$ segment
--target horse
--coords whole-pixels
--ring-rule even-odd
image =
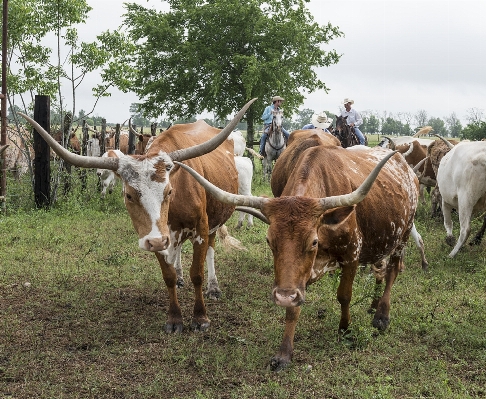
[[[347,116],[345,117],[340,116],[336,116],[336,126],[332,133],[335,136],[339,139],[343,148],[345,148],[360,144],[359,139],[355,133],[354,127],[349,126],[346,122]],[[367,137],[365,135],[365,144],[363,145],[368,145]]]
[[[270,181],[270,177],[272,172],[273,166],[273,161],[276,161],[281,154],[286,148],[286,144],[282,130],[283,112],[282,110],[272,110],[273,117],[271,125],[268,132],[267,140],[265,144],[265,154],[263,160],[263,176],[265,180]]]

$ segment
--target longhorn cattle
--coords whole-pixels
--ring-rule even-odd
[[[424,170],[428,171],[430,167],[431,168],[436,177],[438,169],[440,162],[446,153],[450,151],[450,146],[441,140],[434,140],[434,142],[428,147],[427,151],[427,155],[424,166]],[[437,185],[431,190],[431,215],[434,217],[440,213],[439,208],[441,201],[440,191]],[[450,144],[456,145],[460,142],[456,140],[448,140]],[[422,176],[419,176],[419,180],[421,180]]]
[[[234,156],[235,164],[238,174],[238,194],[250,196],[252,195],[251,191],[251,187],[253,175],[253,164],[251,160],[247,157],[239,156]],[[253,227],[253,215],[245,213],[240,211],[239,214],[236,229],[240,229],[243,225],[245,218],[247,218],[247,227]]]
[[[229,135],[228,140],[232,140],[234,145],[235,164],[238,172],[238,194],[247,195],[251,195],[251,189],[253,174],[253,162],[247,157],[243,157],[246,147],[246,141],[240,130],[235,130]],[[247,226],[249,227],[253,226],[253,215],[240,211],[237,224],[235,229],[240,229],[243,225],[245,218],[247,219]]]
[[[98,168],[96,172],[99,178],[102,189],[101,194],[101,198],[105,198],[107,189],[111,195],[114,185],[115,187],[116,182],[119,178],[113,170],[103,169]],[[102,157],[114,157],[121,158],[124,154],[119,150],[109,150],[102,155]]]
[[[413,140],[412,142],[391,147],[402,154],[409,165],[414,168],[423,160],[427,157],[427,147],[420,144],[418,140]],[[420,184],[419,189],[419,196],[423,203],[425,203],[425,196],[424,192],[426,187],[435,187],[436,183],[436,176],[434,171],[429,163],[424,162],[417,170],[419,177],[420,175],[419,182]]]
[[[486,179],[482,178],[486,175],[486,142],[479,141],[477,142],[462,142],[452,148],[448,153],[444,155],[439,165],[437,175],[437,182],[442,198],[442,210],[446,232],[446,242],[451,246],[455,244],[453,250],[449,253],[449,257],[454,257],[468,238],[471,228],[470,224],[472,215],[486,210]],[[453,225],[451,215],[452,209],[456,209],[459,216],[460,234],[456,244],[452,229]]]
[[[400,154],[378,147],[373,148],[357,146],[352,150],[344,149],[335,145],[317,145],[304,150],[298,154],[280,197],[274,198],[241,196],[226,192],[212,184],[185,165],[180,165],[188,171],[214,196],[224,203],[259,208],[263,220],[269,223],[267,241],[273,253],[275,278],[272,296],[275,303],[286,308],[286,326],[280,349],[270,362],[271,370],[278,370],[286,366],[292,358],[294,333],[300,313],[300,306],[304,303],[306,287],[317,280],[327,271],[341,268],[341,276],[337,294],[341,307],[340,332],[347,331],[350,321],[349,309],[352,293],[352,285],[359,264],[376,264],[388,257],[384,272],[386,284],[383,296],[373,299],[371,307],[377,310],[372,324],[380,330],[386,329],[389,323],[390,298],[392,286],[403,265],[404,250],[412,228],[418,201],[418,179]],[[306,137],[302,137],[288,146],[299,145]],[[381,284],[384,276],[376,275],[376,285]],[[274,172],[285,165],[278,160]]]
[[[29,170],[31,170],[33,160],[35,155],[33,147],[31,144],[31,136],[29,132],[21,126],[17,128],[7,126],[6,133],[7,133],[6,142],[7,147],[6,148],[4,168],[12,173],[15,179],[18,179]]]
[[[193,256],[190,274],[194,288],[195,298],[191,327],[195,330],[205,331],[210,325],[204,301],[202,287],[204,276],[204,260],[208,260],[208,268],[214,260],[214,243],[216,231],[230,217],[234,210],[234,206],[223,204],[207,194],[203,188],[195,184],[190,176],[172,162],[177,161],[184,161],[214,183],[233,193],[237,193],[237,174],[235,166],[232,146],[226,139],[254,100],[250,100],[223,131],[211,127],[202,120],[188,124],[175,125],[158,137],[146,154],[138,156],[123,155],[119,157],[85,157],[70,153],[63,148],[37,123],[25,114],[21,116],[29,121],[55,151],[60,156],[68,162],[78,167],[109,169],[117,173],[123,181],[124,202],[138,236],[140,248],[153,252],[158,259],[169,296],[168,317],[165,327],[166,332],[181,332],[183,328],[183,321],[176,288],[177,278],[174,266],[175,258],[181,245],[188,239],[193,243]]]

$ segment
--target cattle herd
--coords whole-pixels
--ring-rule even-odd
[[[102,183],[102,196],[111,193],[117,179],[122,181],[124,202],[137,234],[140,248],[155,253],[170,297],[165,332],[181,333],[183,320],[176,289],[184,284],[181,260],[181,245],[188,239],[193,248],[190,276],[194,289],[194,303],[191,326],[192,330],[205,331],[211,326],[203,296],[217,298],[221,295],[214,265],[215,238],[218,231],[225,231],[225,224],[235,210],[240,212],[237,228],[241,228],[247,216],[247,227],[252,227],[254,216],[268,225],[267,242],[273,254],[274,271],[273,302],[286,309],[285,326],[280,346],[270,363],[271,370],[279,370],[290,364],[294,346],[294,336],[302,305],[305,301],[307,286],[321,278],[326,272],[342,271],[336,296],[341,306],[340,333],[348,330],[353,281],[360,265],[370,265],[378,287],[384,285],[383,294],[373,299],[370,308],[374,310],[373,326],[384,331],[389,324],[391,290],[397,276],[403,268],[404,250],[411,235],[421,253],[423,270],[427,268],[422,239],[413,222],[419,201],[425,201],[424,189],[432,189],[431,213],[442,210],[448,243],[455,246],[449,256],[454,257],[469,237],[471,215],[486,208],[486,182],[482,177],[486,171],[486,142],[462,142],[414,137],[386,138],[376,147],[358,146],[343,148],[337,138],[319,129],[295,131],[291,133],[286,149],[275,163],[271,178],[272,198],[251,195],[253,164],[243,153],[248,150],[242,133],[233,129],[255,100],[250,100],[223,130],[214,128],[201,121],[173,126],[149,141],[139,137],[138,155],[128,155],[124,148],[110,149],[104,154],[92,153],[86,156],[67,150],[28,116],[21,114],[46,141],[56,154],[71,164],[83,168],[95,168]],[[452,233],[451,212],[454,208],[459,213],[460,235],[456,244]],[[204,268],[206,262],[208,270],[206,290],[203,294]]]

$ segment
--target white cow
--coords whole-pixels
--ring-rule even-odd
[[[251,160],[247,157],[242,157],[246,148],[246,141],[240,130],[235,130],[229,135],[228,140],[233,140],[234,144],[235,163],[238,173],[238,194],[245,195],[251,195],[251,188],[253,173],[253,165]],[[253,215],[240,211],[236,229],[240,229],[244,222],[245,218],[247,218],[247,227],[253,227]]]
[[[457,210],[459,216],[460,230],[460,236],[449,257],[454,257],[467,239],[471,231],[470,222],[473,213],[486,211],[486,177],[486,142],[462,142],[452,148],[441,160],[437,174],[437,182],[442,198],[442,210],[444,218],[444,224],[447,234],[446,241],[450,246],[454,245],[455,240],[453,235],[451,213],[453,208]]]
[[[119,179],[113,171],[105,169],[97,169],[97,174],[100,179],[101,184],[102,188],[101,194],[101,198],[105,198],[106,194],[106,189],[111,194],[114,186]],[[124,154],[119,150],[111,150],[104,153],[101,157],[108,157],[110,152],[112,152],[111,156],[115,155],[119,158]]]
[[[234,154],[238,156],[243,156],[246,146],[246,141],[242,134],[240,130],[235,130],[228,136],[228,140],[233,140],[234,144]]]
[[[251,188],[253,173],[253,165],[251,160],[247,157],[240,156],[236,156],[234,158],[237,171],[238,171],[238,194],[251,196]],[[240,229],[243,225],[246,216],[247,218],[247,227],[253,227],[253,215],[240,211],[237,225],[235,229]]]

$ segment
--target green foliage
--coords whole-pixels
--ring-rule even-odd
[[[129,57],[125,57],[131,64],[130,88],[143,100],[142,107],[145,114],[157,117],[163,110],[171,118],[188,118],[207,110],[214,112],[218,119],[224,119],[252,98],[259,97],[248,114],[251,131],[254,121],[259,119],[261,112],[272,96],[278,93],[286,98],[285,111],[290,116],[305,97],[298,90],[313,91],[317,89],[327,89],[324,83],[318,79],[313,69],[337,63],[340,57],[335,50],[323,51],[322,46],[343,33],[331,25],[318,26],[302,0],[281,1],[270,1],[254,0],[242,2],[237,0],[197,1],[171,0],[171,12],[155,12],[136,4],[127,4],[127,13],[123,24],[128,27],[128,38],[137,45]],[[100,40],[104,42],[112,40],[112,34],[107,34]]]
[[[381,134],[389,136],[398,135],[412,135],[412,130],[408,124],[403,124],[402,122],[391,117],[387,117],[383,122],[382,120]]]
[[[363,124],[361,128],[364,133],[371,134],[375,134],[379,132],[380,132],[380,122],[379,118],[372,114],[368,115],[370,116],[363,116]]]
[[[10,181],[7,200],[8,214],[0,216],[3,246],[0,255],[1,334],[0,339],[0,380],[4,397],[27,398],[118,398],[122,397],[151,398],[193,398],[350,398],[480,398],[485,396],[485,306],[486,266],[485,245],[467,246],[453,259],[446,257],[450,249],[444,242],[445,232],[441,221],[428,217],[429,208],[421,204],[417,212],[416,225],[424,240],[431,270],[422,273],[418,252],[412,242],[407,245],[404,270],[398,277],[391,294],[391,325],[385,332],[378,332],[371,325],[372,316],[367,312],[374,290],[374,280],[367,267],[360,267],[354,281],[351,308],[352,323],[346,335],[340,338],[336,332],[341,311],[335,295],[340,275],[326,276],[306,289],[306,300],[296,330],[294,356],[291,365],[279,374],[268,371],[268,362],[277,350],[282,336],[285,310],[272,304],[269,298],[273,283],[273,257],[265,241],[267,226],[257,219],[252,229],[235,230],[236,214],[226,223],[231,234],[243,242],[248,251],[224,251],[216,244],[216,269],[223,296],[219,301],[205,301],[212,327],[205,333],[190,332],[194,295],[189,276],[192,248],[184,244],[182,260],[187,285],[177,290],[186,328],[181,335],[163,333],[168,307],[167,291],[155,256],[138,248],[137,237],[123,204],[120,185],[103,201],[99,199],[94,173],[89,171],[87,190],[82,192],[77,185],[49,211],[31,209],[24,197],[30,188],[28,181]],[[261,180],[261,165],[257,161],[253,185],[255,195],[270,195],[269,186]],[[472,222],[473,232],[481,226],[482,218]],[[457,234],[457,215],[453,215]]]
[[[445,126],[445,121],[440,118],[430,118],[427,124],[431,126],[432,126],[434,135],[435,134],[437,134],[444,137],[447,136],[447,130]]]
[[[463,137],[464,139],[473,140],[481,140],[486,139],[486,122],[480,121],[476,123],[474,123],[468,124],[462,131]]]
[[[296,330],[294,356],[291,365],[279,374],[268,371],[268,362],[277,350],[283,333],[285,310],[272,304],[269,298],[273,283],[273,256],[265,241],[267,226],[257,219],[252,229],[235,230],[236,214],[227,223],[231,235],[242,241],[248,251],[225,251],[216,243],[216,269],[223,296],[219,301],[206,301],[211,327],[206,333],[194,333],[189,328],[195,295],[189,277],[192,248],[184,244],[182,262],[187,285],[177,290],[186,328],[181,335],[163,333],[168,309],[167,291],[155,256],[138,248],[137,237],[123,203],[120,185],[104,200],[100,200],[94,173],[88,170],[87,190],[82,191],[78,182],[50,211],[32,209],[29,179],[18,182],[8,180],[7,214],[0,217],[3,245],[0,252],[1,333],[0,338],[0,383],[5,397],[20,398],[153,398],[199,398],[350,398],[480,398],[486,396],[485,355],[486,258],[484,241],[479,247],[466,245],[454,259],[449,259],[442,221],[429,218],[429,206],[420,205],[414,222],[423,239],[430,267],[427,273],[422,272],[418,252],[412,241],[408,243],[405,254],[405,269],[398,277],[391,294],[390,327],[384,332],[378,332],[371,325],[372,316],[367,312],[374,290],[374,280],[367,267],[360,267],[354,281],[351,308],[352,323],[346,335],[340,339],[337,332],[341,309],[335,297],[340,275],[326,276],[306,289],[306,300]],[[256,162],[253,184],[254,195],[271,195],[270,187],[261,180],[261,164]],[[482,217],[472,220],[473,233],[481,227]],[[457,214],[454,229],[457,235]]]

